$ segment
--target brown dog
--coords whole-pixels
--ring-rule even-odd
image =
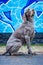
[[[12,54],[16,55],[14,54],[16,53],[17,54],[19,49],[22,45],[22,44],[26,43],[27,44],[28,52],[28,53],[32,54],[31,47],[30,49],[30,44],[34,36],[34,25],[33,21],[34,11],[33,9],[28,9],[24,14],[24,16],[22,17],[24,21],[19,29],[16,30],[11,36],[7,42],[6,49],[7,53]],[[4,54],[6,54],[5,52]]]

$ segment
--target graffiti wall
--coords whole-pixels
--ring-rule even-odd
[[[0,33],[11,33],[15,31],[15,30],[19,28],[23,21],[22,19],[22,15],[23,15],[25,10],[28,8],[33,8],[35,10],[34,21],[34,26],[35,30],[34,28],[35,32],[37,32],[42,33],[43,31],[43,0],[0,0]]]

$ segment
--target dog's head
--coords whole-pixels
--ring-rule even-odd
[[[36,12],[32,9],[28,9],[27,11],[26,9],[25,16],[27,21],[29,21],[32,17],[33,19],[33,17],[35,13]]]

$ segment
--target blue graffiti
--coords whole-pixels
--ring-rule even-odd
[[[20,25],[22,22],[21,16],[20,16],[21,10],[23,8],[23,6],[25,6],[27,1],[25,1],[25,0],[23,1],[23,0],[21,1],[21,0],[18,1],[18,0],[9,0],[9,2],[7,2],[6,4],[4,3],[4,4],[2,4],[0,7],[1,10],[0,10],[0,16],[1,16],[0,19],[2,22],[9,24],[13,30],[15,31],[15,29],[17,29]],[[24,2],[24,4],[22,4]],[[25,1],[25,2],[24,1]],[[2,18],[1,17],[2,17]],[[3,24],[4,25],[4,24]],[[7,25],[8,26],[8,25]],[[3,28],[4,29],[4,28]],[[1,32],[1,31],[0,32]],[[7,32],[8,32],[8,31]]]
[[[11,11],[7,11],[9,12],[4,12],[5,16],[10,20],[11,20],[11,14],[10,16]]]
[[[5,4],[9,1],[7,0],[0,0],[0,6],[3,2]]]
[[[21,15],[23,16],[24,12],[26,8],[33,8],[35,11],[34,22],[35,20],[34,24],[35,24],[34,28],[35,26],[35,31],[39,32],[43,32],[43,26],[42,28],[43,22],[42,23],[43,19],[43,0],[18,0],[20,1],[16,0],[0,0],[0,32],[12,32],[19,28],[23,21]],[[2,27],[1,28],[1,26],[2,26]]]
[[[25,14],[24,13],[25,8],[29,6],[30,5],[35,2],[36,3],[40,1],[43,1],[43,0],[28,0],[26,4],[26,7],[25,5],[21,11],[21,15]],[[41,14],[41,12],[40,11],[37,11],[38,13],[37,12],[38,16],[39,16],[38,12],[39,13]]]

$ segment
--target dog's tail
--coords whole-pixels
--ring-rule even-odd
[[[6,55],[8,52],[10,56],[12,54],[9,52],[10,50],[13,46],[11,46],[7,51],[2,54],[0,54],[0,56]]]

